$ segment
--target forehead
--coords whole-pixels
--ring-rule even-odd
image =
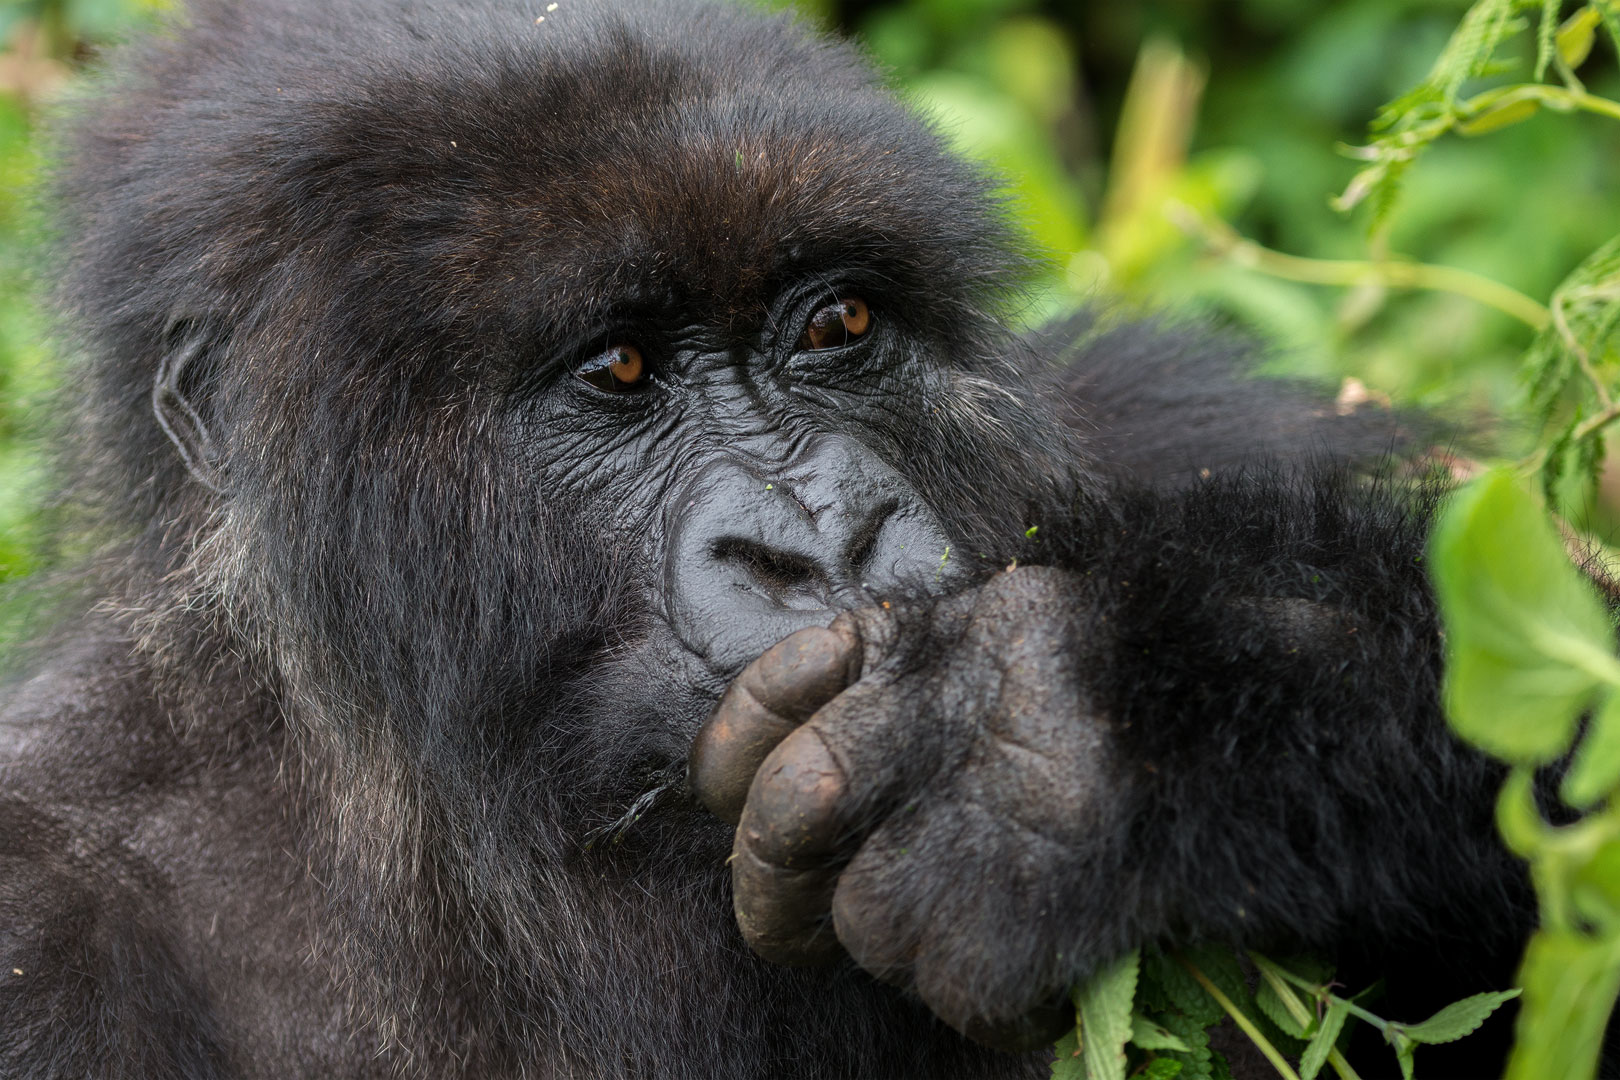
[[[903,284],[908,275],[938,281],[973,276],[960,266],[991,224],[980,176],[945,154],[935,136],[888,97],[850,47],[811,36],[788,20],[728,9],[654,6],[634,14],[570,3],[536,24],[525,18],[499,35],[487,21],[461,26],[431,68],[400,54],[365,73],[366,91],[351,99],[334,131],[366,131],[366,140],[347,151],[374,182],[354,185],[358,197],[393,194],[375,213],[366,239],[403,264],[433,263],[439,280],[476,287],[486,308],[529,303],[539,290],[553,318],[578,321],[628,297],[698,305],[732,318],[759,314],[788,279],[814,274],[845,274]]]

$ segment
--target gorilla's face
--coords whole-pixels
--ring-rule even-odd
[[[516,400],[515,453],[552,496],[566,491],[584,518],[598,523],[614,557],[632,560],[660,629],[669,631],[665,661],[685,668],[677,682],[714,690],[771,643],[804,626],[829,622],[834,611],[942,587],[958,579],[970,562],[931,508],[907,472],[916,457],[945,452],[927,418],[951,407],[953,355],[911,326],[899,297],[891,301],[869,269],[850,268],[842,280],[805,276],[756,306],[760,314],[725,327],[673,302],[657,312],[612,312],[582,348],[564,353],[553,378]]]
[[[1009,271],[950,240],[961,218],[984,230],[978,182],[890,104],[862,88],[871,115],[852,126],[845,102],[745,103],[734,89],[652,55],[638,78],[621,82],[593,125],[563,120],[545,136],[546,161],[526,169],[508,259],[510,342],[506,449],[543,498],[599,533],[606,557],[627,561],[646,601],[665,685],[696,689],[709,700],[747,662],[794,629],[831,620],[834,611],[949,586],[969,569],[962,522],[942,522],[930,504],[962,506],[961,425],[993,416],[981,398],[1010,376],[985,360],[1007,348],[987,310],[985,284]],[[929,482],[950,487],[948,499],[929,498]]]

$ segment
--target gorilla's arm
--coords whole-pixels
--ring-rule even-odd
[[[1036,1042],[1052,1033],[1042,1007],[1101,963],[1135,945],[1213,939],[1339,954],[1366,941],[1395,952],[1487,927],[1492,935],[1522,933],[1528,921],[1518,872],[1492,838],[1491,807],[1500,772],[1449,736],[1438,710],[1439,635],[1421,561],[1424,509],[1328,479],[1269,476],[1197,485],[1179,492],[1117,492],[1044,529],[1043,567],[1024,566],[926,610],[865,613],[817,634],[829,656],[860,648],[865,675],[784,739],[754,776],[742,810],[733,869],[739,920],[757,950],[776,959],[806,962],[841,946],[879,975],[911,986],[954,1027],[996,1042]],[[714,767],[742,729],[787,731],[816,662],[784,667],[780,654],[759,660],[699,737],[693,779],[721,813],[736,812],[741,792]]]
[[[1053,395],[1101,468],[1137,482],[1162,486],[1184,484],[1267,460],[1297,460],[1302,453],[1324,460],[1376,466],[1397,448],[1417,446],[1437,433],[1432,420],[1410,410],[1395,410],[1367,402],[1335,401],[1324,396],[1320,387],[1295,379],[1254,377],[1266,356],[1251,339],[1202,323],[1165,317],[1122,321],[1091,308],[1029,336],[1029,344],[1038,355],[1063,356]]]

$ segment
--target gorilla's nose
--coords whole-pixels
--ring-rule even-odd
[[[685,645],[719,671],[741,667],[774,642],[807,625],[827,625],[839,610],[869,605],[891,596],[940,591],[958,575],[947,553],[949,541],[936,516],[900,475],[852,440],[826,436],[780,469],[765,471],[734,457],[721,457],[700,468],[672,503],[664,590],[672,627]]]

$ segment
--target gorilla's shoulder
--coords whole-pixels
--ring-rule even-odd
[[[205,1077],[217,1075],[215,1042],[202,992],[173,954],[173,893],[167,868],[142,853],[139,832],[129,828],[131,803],[164,798],[150,781],[154,746],[111,735],[104,724],[115,713],[125,713],[116,727],[128,735],[140,708],[127,680],[129,650],[91,638],[46,657],[36,673],[10,688],[0,702],[0,1026],[5,1075],[26,1078],[100,1074],[116,1061],[125,1075]]]

